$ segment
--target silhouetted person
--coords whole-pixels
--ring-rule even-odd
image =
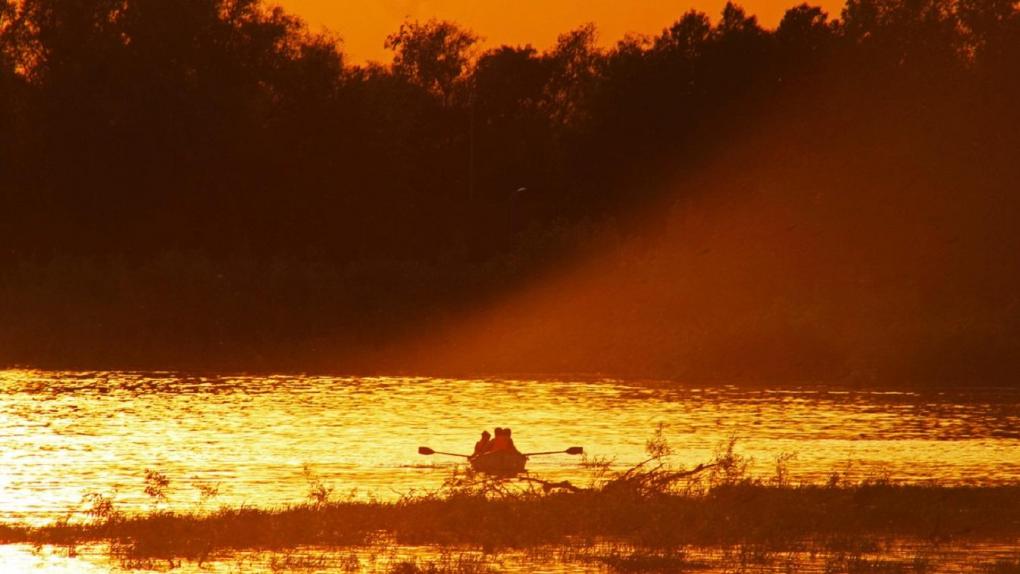
[[[489,450],[491,443],[491,434],[487,430],[482,432],[480,440],[476,442],[472,456],[477,456],[486,452]]]
[[[515,446],[511,437],[511,432],[509,428],[506,429],[497,427],[495,430],[495,434],[488,452],[502,452],[519,453]]]
[[[508,450],[516,454],[521,454],[519,450],[516,447],[512,439],[511,434],[511,428],[504,428],[504,434],[505,438],[508,444]]]
[[[492,440],[490,441],[487,453],[495,452],[505,450],[507,443],[506,439],[504,437],[504,429],[500,427],[496,427],[494,430],[494,434]]]

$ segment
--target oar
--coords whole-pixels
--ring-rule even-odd
[[[418,447],[418,453],[424,455],[429,455],[438,454],[466,458],[470,458],[470,455],[461,454],[437,451],[425,446]]]
[[[583,453],[583,447],[578,446],[574,446],[567,449],[558,451],[550,451],[538,452],[524,453],[524,456],[546,455],[549,454],[564,454],[577,455]]]

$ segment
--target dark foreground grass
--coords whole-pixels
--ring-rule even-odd
[[[407,544],[474,545],[489,549],[584,543],[608,538],[644,547],[749,544],[780,548],[812,541],[833,548],[869,537],[903,537],[946,542],[964,539],[1014,539],[1020,535],[1020,486],[981,487],[868,484],[848,486],[778,486],[747,482],[720,486],[699,494],[664,492],[654,494],[627,488],[604,488],[577,491],[529,492],[494,498],[483,492],[423,496],[390,503],[352,501],[303,505],[276,509],[239,508],[200,514],[157,513],[135,517],[112,516],[85,524],[59,523],[37,528],[9,525],[0,527],[0,543],[76,544],[106,540],[130,555],[201,558],[217,551],[236,549],[282,549],[303,545],[349,546],[370,544],[382,538]]]

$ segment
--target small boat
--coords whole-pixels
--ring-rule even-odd
[[[494,475],[511,476],[524,472],[528,457],[519,453],[507,451],[497,451],[483,454],[469,458],[472,469],[476,471]]]
[[[583,454],[584,450],[581,446],[573,446],[561,451],[549,451],[522,453],[504,450],[482,454],[477,456],[448,452],[438,451],[426,446],[421,446],[417,449],[419,454],[428,456],[436,454],[464,458],[468,460],[473,470],[496,476],[511,477],[524,472],[527,460],[531,456],[558,454],[565,454],[576,455]]]

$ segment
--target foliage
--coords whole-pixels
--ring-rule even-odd
[[[563,34],[549,51],[503,45],[481,51],[477,35],[450,21],[407,22],[385,41],[395,54],[391,65],[354,65],[345,61],[339,39],[310,32],[297,17],[254,0],[0,0],[0,212],[4,248],[0,253],[0,363],[133,367],[308,368],[307,352],[320,359],[340,353],[319,347],[327,339],[355,356],[522,282],[589,244],[590,228],[612,227],[619,216],[654,204],[667,184],[698,172],[706,157],[755,125],[783,126],[791,139],[825,140],[848,173],[863,150],[879,153],[904,141],[912,163],[968,192],[995,194],[1018,174],[1006,150],[1018,148],[1020,14],[1013,0],[850,0],[838,16],[806,3],[791,8],[774,31],[731,2],[716,20],[692,10],[647,42],[627,41],[607,50],[590,24]],[[1003,324],[1001,341],[1015,340],[1016,327]],[[689,185],[679,195],[692,198],[701,190]]]
[[[302,473],[306,480],[308,487],[307,500],[315,507],[320,507],[328,503],[334,492],[334,487],[328,486],[309,464],[303,464]]]
[[[168,491],[170,483],[169,478],[164,474],[155,470],[145,469],[145,486],[144,491],[153,501],[153,505],[166,502],[168,498]]]
[[[478,40],[477,36],[451,22],[431,20],[423,24],[416,21],[403,23],[398,32],[387,37],[385,46],[395,52],[392,68],[394,74],[406,78],[415,84],[447,100],[452,96],[457,80],[461,79],[469,64],[471,57],[469,51]]]
[[[84,495],[82,501],[85,505],[84,514],[96,522],[103,523],[117,520],[121,515],[117,509],[112,496],[105,495],[98,492],[89,492]]]

